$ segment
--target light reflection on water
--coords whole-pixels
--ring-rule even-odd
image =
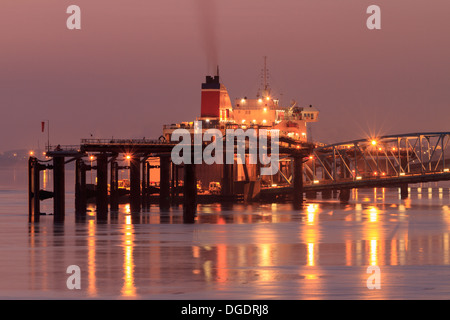
[[[0,268],[1,276],[0,297],[96,298],[205,299],[290,299],[345,298],[355,299],[374,298],[448,298],[450,254],[449,250],[450,204],[449,194],[440,190],[437,194],[422,187],[405,200],[398,199],[398,191],[386,189],[353,191],[351,203],[343,206],[336,200],[323,201],[319,199],[305,202],[303,210],[292,211],[290,204],[238,205],[231,206],[211,205],[199,206],[195,224],[183,225],[182,207],[174,207],[168,212],[160,213],[156,206],[139,214],[131,214],[128,206],[122,204],[118,214],[110,214],[108,221],[103,223],[95,220],[95,206],[90,205],[87,220],[75,223],[70,205],[74,199],[68,194],[66,222],[62,225],[53,224],[52,216],[43,216],[39,224],[27,224],[26,207],[9,194],[0,193],[3,206],[0,229],[2,238]],[[73,264],[80,266],[82,273],[82,289],[76,292],[66,289],[66,267]],[[380,266],[383,286],[380,290],[370,290],[366,288],[367,266]]]

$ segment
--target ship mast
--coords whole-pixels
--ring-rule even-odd
[[[263,86],[262,95],[263,98],[270,96],[270,89],[268,81],[269,76],[268,72],[267,63],[267,56],[264,56],[264,66],[262,74],[263,81],[262,86]]]
[[[268,74],[267,69],[267,56],[264,56],[264,68],[263,72],[264,82],[264,89],[266,92],[268,87],[267,78],[268,78],[267,75]]]

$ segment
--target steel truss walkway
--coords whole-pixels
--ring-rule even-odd
[[[324,190],[398,186],[415,183],[450,180],[450,159],[446,159],[446,154],[450,154],[448,147],[450,139],[450,132],[428,132],[397,135],[389,135],[320,146],[313,149],[308,158],[304,159],[303,169],[304,177],[304,191],[320,191]],[[285,170],[279,168],[288,188],[292,183],[292,169]],[[291,161],[287,157],[279,161]]]

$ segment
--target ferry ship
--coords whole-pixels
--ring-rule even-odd
[[[319,111],[311,105],[304,107],[299,106],[296,101],[292,101],[289,106],[281,106],[278,98],[273,95],[267,81],[267,68],[264,66],[264,81],[260,90],[253,99],[246,96],[234,99],[234,103],[232,104],[229,94],[224,84],[220,82],[220,78],[218,73],[214,76],[206,76],[206,80],[201,86],[201,108],[200,117],[196,117],[196,121],[201,121],[203,129],[215,128],[223,131],[229,128],[240,128],[244,129],[251,128],[278,129],[280,133],[280,137],[286,137],[297,141],[308,142],[308,123],[319,121]],[[170,141],[173,130],[181,128],[189,129],[193,130],[193,121],[163,126],[163,135],[166,140]]]
[[[220,82],[219,71],[213,76],[206,76],[205,82],[201,86],[201,105],[200,116],[194,120],[201,122],[202,131],[213,128],[218,129],[225,135],[225,129],[278,129],[280,140],[291,141],[295,143],[308,142],[308,124],[319,121],[319,112],[314,106],[300,107],[297,102],[293,101],[287,106],[282,106],[279,99],[274,95],[267,81],[267,69],[265,60],[263,72],[263,83],[255,97],[251,98],[246,96],[235,98],[233,103],[224,84]],[[201,164],[197,172],[197,176],[203,186],[216,185],[223,180],[224,175],[231,175],[235,185],[229,190],[229,194],[243,192],[239,189],[251,182],[256,195],[261,186],[273,186],[282,181],[280,175],[265,177],[260,175],[258,165],[234,165],[231,171],[224,170],[225,165],[211,165]],[[171,141],[171,136],[174,130],[182,128],[194,135],[194,121],[163,125],[163,136],[166,141]]]

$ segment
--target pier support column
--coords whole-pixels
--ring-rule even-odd
[[[65,157],[53,157],[53,184],[54,200],[53,204],[54,210],[54,222],[63,222],[65,218]]]
[[[160,195],[159,200],[160,210],[165,211],[169,210],[170,206],[170,165],[171,161],[169,155],[165,156],[161,156],[160,159]]]
[[[303,166],[302,157],[298,155],[296,155],[295,157],[294,155],[293,168],[293,206],[294,210],[298,210],[301,209],[303,201]]]
[[[197,188],[196,173],[195,164],[184,164],[184,182],[183,193],[184,197],[183,206],[183,217],[184,223],[194,223],[196,213],[197,201]]]
[[[151,176],[150,171],[152,167],[149,162],[146,162],[146,191],[145,195],[146,199],[146,208],[150,208],[151,201],[151,197],[150,186]]]
[[[409,196],[408,188],[408,184],[402,184],[400,187],[400,191],[401,199],[404,200],[408,198]]]
[[[86,166],[82,158],[76,160],[75,169],[76,169],[75,174],[75,212],[76,218],[86,218],[87,200],[86,177]]]
[[[117,212],[119,208],[119,202],[118,183],[119,177],[118,179],[119,167],[117,161],[113,160],[112,162],[111,160],[110,173],[110,211],[112,211]]]
[[[317,192],[315,191],[307,191],[306,194],[305,193],[307,199],[316,199],[317,197]]]
[[[231,197],[233,194],[233,164],[228,164],[224,163],[223,166],[223,175],[221,188],[223,199],[224,200],[228,201]]]
[[[132,213],[137,213],[141,211],[141,193],[140,170],[140,157],[136,155],[132,155],[130,161],[130,209]]]
[[[176,172],[177,168],[176,164],[172,163],[171,164],[171,205],[174,206],[175,206],[176,196],[175,191],[176,193],[176,188],[175,184],[176,184],[175,180],[177,179],[177,175]]]
[[[28,166],[29,172],[29,222],[39,222],[40,216],[40,197],[39,199],[40,193],[40,165],[35,157],[30,157]]]
[[[108,206],[108,162],[106,154],[101,154],[97,156],[97,180],[96,195],[97,217],[98,220],[107,220]]]
[[[147,205],[147,169],[148,171],[147,162],[147,158],[144,158],[141,165],[142,169],[141,176],[142,176],[141,185],[141,194],[142,206],[144,209]]]
[[[179,189],[179,166],[177,165],[174,166],[175,172],[175,187],[174,198],[174,202],[175,204],[179,203],[180,190]]]
[[[350,189],[341,189],[339,194],[339,198],[340,202],[344,204],[344,203],[348,203],[350,199]]]
[[[322,199],[327,200],[332,198],[332,190],[330,189],[326,190],[322,190],[321,195],[322,193]]]

